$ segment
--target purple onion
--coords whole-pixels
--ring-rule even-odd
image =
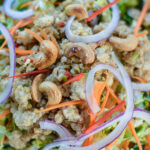
[[[14,41],[8,29],[1,23],[0,24],[0,30],[4,36],[4,37],[7,41],[9,50],[10,66],[9,76],[13,76],[15,75],[16,63],[16,57],[15,46]],[[8,78],[8,82],[7,85],[5,89],[0,95],[0,104],[6,103],[5,102],[9,97],[11,94],[13,86],[14,78],[10,78],[9,80]]]
[[[11,6],[14,0],[5,0],[3,5],[3,9],[7,16],[8,16],[15,19],[22,19],[27,18],[33,15],[33,10],[31,9],[23,11],[17,11],[12,9]]]
[[[70,17],[66,24],[65,28],[65,32],[66,36],[68,39],[69,40],[73,42],[81,42],[88,43],[99,42],[104,40],[108,38],[114,31],[117,27],[119,23],[120,19],[120,14],[119,9],[117,4],[116,4],[112,6],[112,19],[108,26],[102,31],[96,34],[87,36],[82,36],[74,35],[71,30],[71,25],[73,21],[75,18],[75,16]],[[113,2],[115,0],[109,0],[109,2]]]
[[[46,120],[44,121],[40,121],[39,125],[40,123],[40,126],[41,129],[51,130],[57,132],[61,139],[68,137],[72,137],[73,138],[72,134],[64,127],[52,121]]]

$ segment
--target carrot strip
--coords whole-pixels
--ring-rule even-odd
[[[150,0],[146,0],[146,1],[143,8],[141,13],[138,19],[134,32],[135,35],[138,35],[138,32],[141,25],[148,10],[150,2]]]
[[[107,146],[105,150],[110,150],[111,148],[111,146],[112,148],[117,141],[118,139],[119,138],[115,139],[112,143]]]
[[[92,15],[85,20],[90,21],[93,19],[98,15],[104,12],[105,10],[118,3],[120,0],[115,0],[114,2],[110,3],[105,6],[101,8],[97,11],[92,14]]]
[[[14,33],[20,26],[24,21],[25,20],[22,20],[18,22],[12,29],[10,33],[11,33],[12,36]],[[7,40],[6,39],[0,48],[0,49],[4,49],[2,48],[7,44]]]
[[[137,35],[136,36],[137,38],[147,35],[149,33],[146,31],[141,33],[140,33]]]
[[[1,80],[5,80],[10,78],[14,78],[26,76],[37,74],[49,72],[51,70],[45,69],[41,70],[35,71],[25,73],[12,76],[1,79]]]
[[[124,150],[128,150],[127,149],[129,145],[129,141],[125,141],[123,148],[124,146]]]
[[[32,5],[33,1],[28,1],[30,2],[27,2],[21,5],[20,8],[21,9],[26,7]]]
[[[35,39],[41,43],[43,40],[38,34],[34,32],[29,29],[25,29],[25,31],[31,34]]]
[[[146,135],[147,140],[149,145],[150,145],[150,134]]]
[[[25,50],[17,48],[15,48],[16,54],[21,55],[26,55],[33,54],[35,52],[32,50]],[[9,52],[9,49],[8,48],[4,48],[5,51],[8,52]]]
[[[48,35],[47,37],[46,33],[41,30],[40,31],[40,32],[42,36],[45,40],[49,40]]]
[[[74,101],[66,102],[52,106],[49,107],[45,109],[41,110],[35,111],[35,113],[40,113],[45,112],[59,108],[72,105],[85,103],[87,101],[83,100],[76,100],[78,101]]]
[[[7,115],[10,114],[10,110],[8,110],[10,109],[6,110],[0,114],[0,119],[1,119]]]
[[[86,74],[83,73],[81,73],[72,78],[62,84],[62,86],[64,86],[73,82],[81,80],[84,76]]]
[[[141,145],[140,140],[139,140],[135,130],[134,126],[131,121],[128,123],[128,124],[130,128],[130,130],[131,130],[134,137],[136,141],[139,148],[139,150],[142,150],[142,146]]]
[[[122,102],[113,108],[108,112],[104,115],[106,116],[104,116],[99,120],[90,126],[84,133],[87,134],[98,126],[103,123],[114,113],[120,109],[123,108],[126,102],[124,101],[122,101]]]
[[[98,116],[103,112],[103,111],[105,107],[108,100],[109,94],[110,94],[108,90],[105,97],[105,98],[101,106],[101,110],[95,115]]]
[[[136,76],[133,77],[133,78],[140,81],[142,83],[146,83],[148,82],[140,77]]]
[[[23,27],[28,25],[32,23],[33,23],[33,21],[38,17],[34,16],[36,17],[32,17],[24,20],[23,25],[22,23],[20,27]]]

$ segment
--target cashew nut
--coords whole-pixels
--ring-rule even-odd
[[[71,44],[66,48],[65,53],[66,57],[70,58],[70,57],[74,56],[78,57],[82,59],[82,63],[85,64],[91,64],[93,63],[95,59],[95,55],[93,49],[92,51],[92,46],[86,45],[88,44],[80,43],[73,43]]]
[[[48,97],[48,101],[47,105],[52,105],[59,104],[60,103],[62,99],[62,95],[60,90],[53,82],[47,81],[45,81],[41,83],[39,87],[39,91],[45,93]]]
[[[66,14],[69,16],[75,16],[79,19],[77,20],[82,20],[83,19],[88,18],[88,14],[87,10],[82,6],[84,5],[78,4],[71,4],[67,6],[66,9]]]
[[[41,96],[42,96],[39,90],[39,86],[41,83],[43,79],[44,75],[42,74],[37,75],[34,79],[32,84],[31,93],[32,97],[35,102],[40,102]]]
[[[34,62],[36,68],[38,68],[38,70],[44,69],[48,67],[54,63],[55,63],[56,60],[58,55],[58,51],[57,47],[53,44],[54,43],[48,40],[43,40],[40,46],[40,52],[37,56],[37,57]]]
[[[137,46],[138,44],[138,40],[136,36],[134,35],[129,35],[126,39],[122,39],[118,37],[112,36],[111,38],[110,36],[110,41],[116,49],[120,50],[121,51],[130,51],[134,50]]]

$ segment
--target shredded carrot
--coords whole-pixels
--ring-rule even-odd
[[[43,40],[38,34],[34,32],[29,29],[25,29],[25,31],[31,34],[35,39],[41,43]]]
[[[147,140],[149,145],[150,145],[150,134],[146,135]]]
[[[150,2],[150,0],[146,0],[146,1],[143,8],[141,13],[138,19],[134,32],[135,35],[138,35],[138,32],[141,25],[148,10]]]
[[[116,112],[120,109],[123,108],[126,102],[124,101],[122,101],[122,102],[113,108],[108,112],[104,115],[106,116],[104,116],[99,120],[90,126],[84,133],[87,134],[98,126],[106,121],[112,114]]]
[[[81,80],[84,76],[86,74],[83,73],[81,73],[77,75],[63,83],[62,86],[64,86],[73,82]]]
[[[49,72],[51,70],[46,69],[42,69],[44,70],[33,71],[25,73],[12,76],[1,79],[1,80],[5,80],[10,78],[14,78],[26,76],[37,74]]]
[[[105,98],[101,106],[101,110],[95,115],[98,116],[103,112],[103,111],[105,107],[108,100],[109,94],[110,94],[108,90],[105,97]]]
[[[48,35],[47,37],[46,33],[41,30],[40,31],[40,32],[42,36],[45,40],[49,40]]]
[[[33,21],[38,17],[35,16],[27,19],[24,19],[23,25],[22,23],[20,27],[24,27],[32,23],[33,23]]]
[[[35,111],[35,113],[40,113],[45,112],[59,108],[72,105],[85,103],[87,101],[83,100],[78,100],[76,101],[72,101],[66,102],[52,106],[49,107],[45,109],[41,110]]]
[[[11,33],[12,36],[14,33],[20,26],[24,21],[25,20],[22,20],[18,22],[12,29],[10,33]],[[3,48],[7,43],[6,39],[0,48],[0,49],[4,49]]]
[[[17,48],[15,48],[16,54],[21,55],[27,55],[35,53],[33,50],[25,50]],[[8,48],[4,48],[5,51],[8,52],[9,52],[9,49]]]
[[[20,8],[21,9],[26,7],[32,5],[33,1],[28,1],[30,2],[27,2],[21,5]]]
[[[112,143],[105,147],[107,148],[104,150],[110,150],[111,148],[111,146],[112,148],[117,141],[118,139],[119,138],[115,139]]]
[[[123,148],[124,146],[124,150],[128,150],[127,149],[129,145],[129,141],[125,141],[124,144]]]
[[[133,78],[141,82],[142,83],[146,83],[148,82],[140,77],[136,76],[133,77]]]
[[[134,126],[131,121],[128,123],[128,124],[130,128],[130,130],[131,130],[134,137],[136,141],[139,148],[139,150],[142,150],[142,146],[141,145],[140,140],[139,140],[135,130]]]
[[[110,3],[105,6],[101,8],[97,11],[92,14],[92,15],[85,20],[90,21],[93,19],[98,15],[104,12],[105,10],[118,3],[120,0],[115,0],[114,2]]]
[[[10,109],[6,110],[0,114],[0,119],[1,119],[7,115],[10,114],[10,110],[8,110]]]
[[[150,134],[148,134],[147,136],[146,134],[147,142],[148,142],[144,148],[144,150],[150,150]]]
[[[106,84],[106,82],[96,82],[94,85],[94,96],[96,100],[98,105],[99,105],[101,100],[100,101],[101,97],[101,96],[105,88]]]
[[[107,91],[108,89],[110,93],[114,99],[117,103],[120,103],[120,100],[119,99],[115,94],[111,88],[107,85],[106,84]]]
[[[139,34],[135,36],[138,38],[144,36],[148,34],[147,30],[146,32],[139,33]]]

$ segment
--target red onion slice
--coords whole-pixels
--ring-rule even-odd
[[[9,76],[14,76],[15,74],[16,62],[16,58],[15,45],[12,37],[10,33],[6,27],[1,23],[0,24],[0,30],[4,36],[7,41],[9,50],[10,63],[10,67]],[[6,103],[5,102],[11,94],[14,80],[14,78],[10,78],[9,80],[8,78],[8,83],[5,89],[0,95],[0,104]]]
[[[64,127],[54,122],[47,120],[43,121],[40,121],[39,125],[40,123],[40,127],[41,129],[52,130],[56,132],[57,132],[61,139],[63,139],[67,137],[73,137],[71,133]]]
[[[22,19],[27,18],[33,15],[33,10],[31,9],[23,11],[17,11],[12,9],[11,6],[14,0],[5,0],[3,5],[3,9],[4,11],[7,15],[8,16],[15,19]]]
[[[70,17],[66,24],[65,28],[65,32],[66,36],[68,39],[69,40],[73,42],[81,42],[88,43],[99,42],[108,38],[114,31],[117,27],[119,23],[120,17],[120,12],[117,4],[116,4],[112,6],[112,19],[108,26],[107,27],[107,28],[100,32],[96,34],[87,36],[82,36],[74,35],[71,30],[71,25],[73,21],[75,18],[75,16]],[[109,0],[109,2],[113,2],[115,0]]]

